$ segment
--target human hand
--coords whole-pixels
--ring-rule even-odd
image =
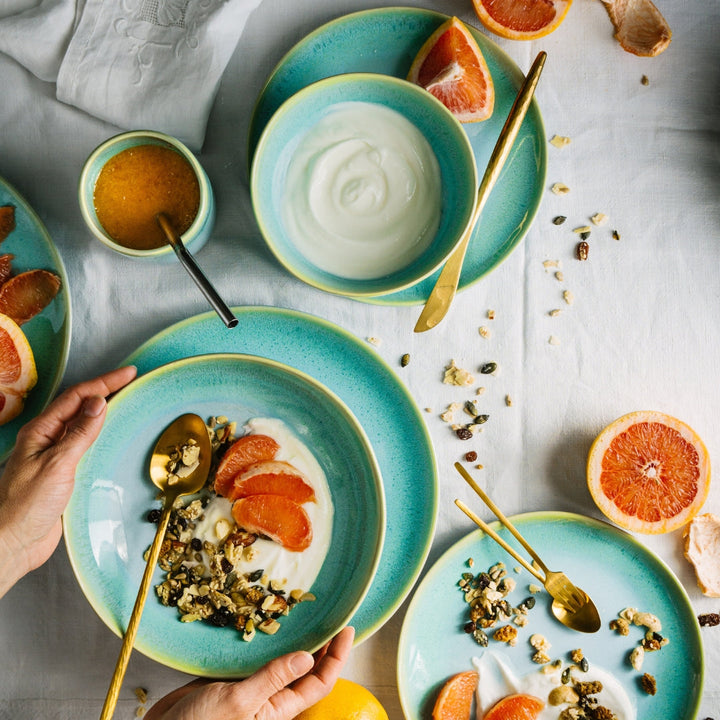
[[[354,628],[346,627],[313,657],[310,653],[300,651],[287,654],[271,661],[245,680],[234,682],[219,682],[196,680],[170,693],[155,704],[145,716],[145,720],[235,720],[290,720],[328,694],[334,685],[350,653],[354,636]]]
[[[18,433],[15,447],[0,479],[0,597],[20,578],[44,563],[56,548],[62,534],[61,517],[73,490],[76,467],[82,456],[99,434],[105,417],[107,396],[129,383],[136,376],[136,369],[129,365],[65,390],[42,413],[22,427]]]

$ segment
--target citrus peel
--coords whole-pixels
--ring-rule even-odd
[[[12,318],[0,313],[0,425],[7,423],[19,415],[24,406],[24,400],[27,394],[35,385],[38,378],[33,351],[25,335],[17,323]]]

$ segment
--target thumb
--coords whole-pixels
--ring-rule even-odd
[[[258,671],[242,682],[242,688],[249,705],[260,709],[270,698],[307,673],[312,669],[314,662],[312,655],[308,652],[298,651],[281,656],[269,662]]]
[[[107,403],[103,396],[90,396],[84,401],[80,411],[68,426],[65,434],[57,444],[57,449],[63,453],[70,461],[77,462],[98,436],[105,418]]]

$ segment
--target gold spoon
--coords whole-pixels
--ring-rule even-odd
[[[124,637],[121,649],[99,720],[110,720],[113,715],[140,621],[144,605],[161,549],[173,505],[178,497],[198,492],[204,485],[209,474],[211,459],[211,445],[205,422],[197,414],[184,414],[171,423],[161,435],[154,449],[150,462],[149,472],[152,482],[162,491],[163,507],[154,540],[151,546],[142,580]],[[190,443],[195,442],[199,448],[197,460],[181,472],[172,475],[167,471],[171,453]]]
[[[587,594],[572,583],[564,573],[550,571],[534,550],[501,511],[458,462],[454,465],[467,482],[497,517],[526,549],[542,572],[540,572],[526,561],[493,530],[461,501],[456,499],[455,504],[488,535],[544,585],[553,600],[551,608],[554,616],[563,624],[576,631],[591,633],[598,631],[601,625],[600,617],[596,607]]]
[[[428,298],[413,331],[420,333],[433,328],[445,317],[456,293],[465,256],[475,225],[508,156],[532,100],[534,92],[546,59],[546,52],[539,52],[518,93],[499,136],[487,166],[479,188],[475,210],[459,244],[446,262]]]

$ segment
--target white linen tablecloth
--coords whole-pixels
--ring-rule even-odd
[[[561,28],[547,37],[529,44],[493,38],[525,72],[540,49],[549,55],[537,92],[548,138],[555,134],[572,138],[567,148],[548,147],[548,189],[529,235],[499,268],[459,295],[448,318],[433,331],[417,336],[412,331],[420,308],[374,306],[324,294],[287,275],[273,259],[261,239],[252,214],[246,175],[246,137],[253,103],[273,67],[294,43],[327,20],[383,2],[264,0],[250,16],[221,80],[199,157],[214,184],[218,213],[214,235],[197,260],[231,305],[276,305],[313,313],[342,326],[360,338],[379,337],[377,351],[405,381],[420,408],[433,408],[426,417],[441,469],[438,528],[426,567],[472,527],[451,503],[456,494],[468,499],[451,466],[467,449],[438,417],[448,403],[465,395],[442,382],[443,368],[452,359],[470,370],[491,359],[501,366],[483,403],[492,420],[475,443],[487,492],[501,500],[505,512],[558,509],[600,517],[585,486],[585,461],[592,438],[611,420],[635,409],[658,409],[685,420],[704,438],[714,463],[720,463],[720,383],[716,382],[720,337],[720,150],[720,99],[719,3],[658,3],[675,33],[669,49],[657,58],[638,58],[623,51],[617,43],[600,0],[576,0]],[[130,351],[173,322],[207,310],[205,302],[178,264],[159,268],[126,260],[99,246],[84,226],[76,203],[76,184],[85,157],[119,128],[56,99],[55,87],[10,57],[0,53],[0,174],[26,196],[46,225],[67,266],[73,305],[72,344],[64,386],[120,364]],[[98,716],[120,645],[82,596],[62,545],[45,566],[24,579],[0,603],[0,718],[57,720]],[[396,649],[405,606],[378,632],[355,649],[344,675],[365,684],[385,705],[392,720],[402,719],[395,678]],[[130,663],[116,718],[133,718],[138,704],[132,688],[148,687],[151,703],[189,678],[135,654]],[[683,556],[680,533],[640,539],[665,560],[684,585],[697,612],[719,612],[720,600],[703,597]],[[720,716],[720,627],[702,629],[706,658],[706,679],[699,719]],[[572,230],[598,211],[607,214],[622,239],[594,232],[587,263],[575,260]],[[470,0],[427,0],[421,4],[477,25]],[[565,306],[560,285],[542,263],[558,259],[575,301]],[[705,510],[720,514],[720,482],[714,481]],[[572,192],[560,198],[548,191],[553,182],[567,183]],[[550,221],[559,213],[569,218],[560,228]],[[477,333],[480,324],[492,327],[488,339]],[[401,369],[399,358],[410,352],[411,364]],[[495,309],[495,321],[487,322],[487,309]]]

